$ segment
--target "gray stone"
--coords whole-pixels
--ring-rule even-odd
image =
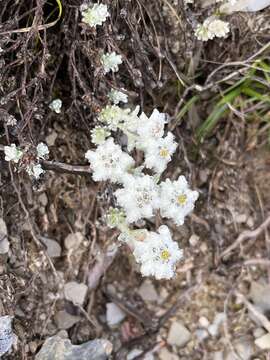
[[[73,282],[68,282],[70,283],[66,283],[64,287],[64,294],[66,299],[74,303],[75,304],[82,305],[84,302],[88,289],[88,288],[85,284],[81,283]]]
[[[181,322],[177,321],[178,322],[173,322],[170,328],[167,341],[170,345],[175,345],[179,347],[183,347],[184,346],[189,342],[191,338],[191,334],[189,331]]]
[[[144,301],[155,302],[157,301],[159,297],[155,288],[153,284],[150,280],[145,280],[141,285],[138,291],[139,295],[141,296]]]
[[[42,243],[46,246],[46,250],[49,257],[52,258],[56,258],[61,256],[61,251],[62,251],[61,247],[58,243],[58,242],[52,239],[47,238],[45,237],[41,237],[41,239]]]
[[[266,284],[262,284],[258,282],[252,282],[251,285],[250,290],[249,297],[257,308],[262,312],[266,312],[270,311],[270,285]]]
[[[58,328],[63,330],[71,328],[74,325],[81,319],[79,316],[75,316],[71,315],[64,310],[63,311],[59,311],[55,316],[56,323]]]
[[[72,233],[67,236],[64,241],[65,247],[68,250],[72,250],[77,249],[80,245],[84,238],[83,234],[80,232],[74,232],[76,233]]]
[[[255,340],[255,344],[261,349],[265,350],[269,350],[270,348],[270,334],[268,333],[266,334],[261,337],[260,337]]]
[[[106,320],[108,325],[112,327],[116,326],[117,325],[125,318],[126,314],[123,312],[121,308],[119,308],[116,304],[112,303],[107,303],[106,306]]]
[[[99,339],[87,342],[80,345],[72,345],[69,339],[63,339],[60,335],[55,335],[55,336],[48,338],[44,343],[39,353],[36,355],[35,360],[100,360],[107,360],[112,351],[112,344],[108,341],[103,339]]]

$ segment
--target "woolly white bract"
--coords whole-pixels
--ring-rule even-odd
[[[207,18],[203,23],[198,25],[195,31],[195,35],[199,40],[203,41],[207,41],[212,39],[215,37],[221,38],[227,36],[230,30],[229,23],[221,20],[215,17],[216,16],[212,16],[208,18]]]
[[[169,132],[165,138],[161,138],[156,140],[150,140],[146,148],[145,153],[145,165],[147,168],[154,169],[159,175],[166,169],[167,165],[171,160],[171,158],[177,147],[177,143],[174,140],[173,134]]]
[[[96,126],[95,128],[91,130],[91,138],[92,142],[96,145],[99,145],[105,142],[106,138],[110,136],[111,133],[110,132],[106,127]]]
[[[45,171],[41,166],[40,164],[36,164],[32,165],[29,165],[26,169],[26,170],[28,174],[28,175],[33,176],[37,181],[44,172],[45,174]]]
[[[41,143],[38,144],[36,150],[37,148],[37,154],[39,158],[44,159],[45,159],[48,154],[49,154],[49,150],[47,145],[46,144],[41,142]]]
[[[11,144],[10,146],[4,146],[5,160],[7,161],[11,161],[15,163],[18,163],[22,156],[23,156],[23,152],[18,148],[17,148],[15,144]]]
[[[93,171],[93,179],[96,181],[103,181],[110,180],[113,182],[117,182],[121,183],[129,168],[134,167],[134,162],[133,158],[126,153],[122,151],[121,147],[115,144],[113,138],[109,138],[102,144],[97,147],[96,151],[88,150],[85,155],[85,158],[90,162],[90,166]]]
[[[109,13],[108,10],[107,5],[101,4],[95,4],[91,7],[86,6],[88,5],[84,5],[81,7],[82,17],[82,21],[91,26],[91,27],[95,27],[98,25],[102,25],[103,22],[105,22],[107,17],[109,17]]]
[[[124,184],[124,189],[118,189],[115,193],[116,198],[119,205],[125,210],[127,223],[131,223],[143,218],[151,218],[153,215],[153,211],[159,207],[158,187],[152,177],[148,175],[144,175],[140,177],[130,176],[125,177]]]
[[[14,144],[11,144],[11,146],[4,146],[5,160],[7,161],[11,161],[17,164],[17,168],[19,171],[24,170],[28,173],[28,175],[35,178],[35,179],[39,179],[41,174],[43,174],[45,171],[39,162],[42,159],[46,159],[49,153],[49,149],[45,143],[39,143],[34,152],[32,147],[27,147],[23,150],[19,148]],[[23,159],[20,163],[20,161],[23,157]]]
[[[55,112],[55,113],[59,114],[61,112],[62,104],[62,100],[60,99],[56,99],[54,100],[50,103],[49,108]]]
[[[117,72],[119,69],[119,65],[122,64],[122,57],[114,52],[110,53],[102,54],[101,61],[105,74],[111,71],[113,72]]]
[[[176,262],[183,258],[183,251],[179,249],[178,244],[172,240],[170,232],[167,226],[164,225],[159,227],[158,233],[152,232],[147,232],[145,238],[141,241],[135,240],[133,243],[134,249],[133,253],[136,261],[142,265],[140,269],[143,276],[153,276],[157,279],[171,279],[175,274],[175,266]]]
[[[172,181],[168,179],[160,184],[160,204],[161,216],[172,219],[176,225],[183,225],[186,214],[187,216],[194,208],[194,204],[197,199],[199,195],[197,191],[190,190],[187,182],[184,176],[180,176],[177,181]]]
[[[113,89],[111,89],[110,93],[108,95],[109,99],[115,104],[117,105],[118,104],[121,102],[126,103],[128,102],[128,96],[124,93],[120,91]]]

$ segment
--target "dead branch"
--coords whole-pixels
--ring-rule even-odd
[[[222,258],[229,254],[231,252],[236,248],[245,240],[255,238],[259,236],[270,224],[270,214],[266,219],[259,227],[254,230],[250,231],[247,231],[247,230],[241,233],[235,241],[226,249],[221,253],[220,258]]]

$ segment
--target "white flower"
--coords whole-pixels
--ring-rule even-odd
[[[226,37],[229,32],[230,32],[229,23],[218,19],[211,20],[208,26],[209,31],[219,38]]]
[[[137,132],[140,137],[140,141],[142,148],[147,147],[147,145],[148,141],[153,139],[155,140],[159,139],[163,136],[164,132],[164,126],[166,122],[166,115],[162,113],[161,113],[156,109],[155,109],[149,118],[143,113],[140,116],[140,122],[138,127]]]
[[[114,105],[107,105],[100,113],[98,119],[101,122],[107,125],[111,130],[115,131],[124,122],[128,115],[130,111],[130,109],[122,109],[118,106]]]
[[[118,65],[122,64],[122,57],[114,52],[110,53],[107,53],[102,55],[101,60],[101,62],[103,66],[104,72],[107,73],[111,71],[113,72],[117,72],[119,69]]]
[[[108,95],[109,99],[115,104],[119,104],[119,102],[127,103],[128,101],[128,96],[124,93],[120,91],[113,89],[111,89],[110,93]]]
[[[218,19],[213,16],[207,18],[203,23],[198,25],[195,32],[195,36],[200,40],[205,41],[209,41],[207,40],[212,39],[215,37],[221,38],[222,37],[226,37],[230,30],[229,27],[229,23]]]
[[[18,163],[21,158],[23,154],[23,152],[18,148],[17,148],[15,144],[11,144],[10,146],[4,146],[5,160],[7,161],[11,161],[15,163]]]
[[[110,132],[106,127],[96,126],[95,128],[91,130],[91,137],[92,143],[96,144],[94,145],[99,145],[105,142],[106,138],[110,136],[111,133]]]
[[[172,240],[170,232],[167,226],[164,225],[159,227],[158,233],[152,232],[148,232],[146,238],[142,241],[133,241],[134,249],[133,253],[137,262],[141,264],[140,270],[143,276],[153,276],[157,279],[171,279],[175,274],[175,263],[183,258],[183,251],[179,249],[178,244]]]
[[[49,154],[49,150],[47,145],[46,144],[41,142],[41,143],[38,144],[36,148],[37,152],[37,156],[42,159],[45,159],[48,154]]]
[[[194,2],[194,0],[184,0],[184,3],[187,4],[193,4]]]
[[[177,181],[172,181],[168,179],[160,184],[160,204],[161,216],[164,217],[173,219],[176,225],[183,225],[185,216],[191,212],[194,208],[194,204],[197,199],[199,195],[197,191],[193,191],[189,189],[188,184],[184,176],[180,176]]]
[[[109,138],[102,144],[97,147],[96,151],[88,150],[85,155],[85,158],[90,162],[90,166],[93,171],[93,177],[94,181],[104,181],[109,180],[113,182],[117,182],[121,183],[126,173],[130,168],[134,166],[134,162],[133,158],[123,151],[119,145],[114,144],[113,138]]]
[[[208,24],[209,23],[205,21],[203,24],[198,24],[196,29],[195,32],[195,36],[196,36],[198,40],[205,41],[207,41],[214,38],[215,34],[209,30]]]
[[[151,218],[153,215],[153,210],[157,209],[159,205],[158,187],[152,177],[148,175],[137,177],[129,175],[124,180],[124,188],[116,190],[115,195],[117,199],[118,204],[125,210],[127,218],[127,223],[135,222],[142,218]]]
[[[109,13],[107,7],[107,5],[101,4],[95,4],[91,7],[84,8],[83,6],[81,10],[82,14],[82,21],[91,26],[91,27],[95,27],[98,25],[102,25],[103,22],[105,22],[107,17],[109,17]]]
[[[177,148],[177,144],[174,140],[173,134],[170,131],[165,138],[161,138],[157,140],[150,141],[145,151],[145,164],[147,168],[154,169],[157,173],[161,174],[166,168],[169,161],[171,161],[171,157]]]
[[[61,111],[62,104],[62,100],[60,99],[56,99],[54,100],[50,103],[49,108],[55,112],[56,113],[60,113]]]
[[[40,164],[35,164],[33,165],[29,165],[26,170],[29,175],[34,177],[34,178],[38,180],[39,179],[41,174],[45,173],[44,168],[43,170]]]

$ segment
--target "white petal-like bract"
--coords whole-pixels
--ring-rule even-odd
[[[137,262],[141,264],[141,268],[140,269],[143,276],[154,276],[157,280],[164,279],[170,279],[174,277],[175,273],[175,266],[176,262],[183,258],[183,251],[179,248],[177,243],[172,240],[170,232],[167,226],[163,225],[158,229],[158,233],[152,232],[148,232],[146,237],[141,241],[133,241],[134,249],[133,253],[135,258]]]
[[[125,176],[128,170],[134,166],[134,161],[132,157],[126,153],[122,151],[121,147],[113,142],[113,138],[108,138],[104,143],[99,145],[95,151],[89,150],[86,152],[85,157],[90,163],[90,166],[93,171],[93,179],[96,181],[104,181],[109,180],[115,182],[122,183]]]
[[[184,176],[180,176],[177,181],[172,181],[168,179],[160,184],[160,208],[162,217],[170,218],[174,221],[176,225],[183,225],[185,216],[189,214],[194,208],[194,204],[197,199],[199,195],[197,191],[190,190],[187,182]]]

